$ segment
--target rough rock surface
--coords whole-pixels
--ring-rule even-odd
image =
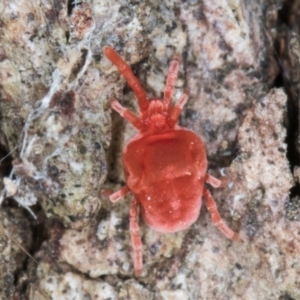
[[[266,1],[176,1],[83,1],[79,3],[44,0],[40,3],[20,1],[0,2],[1,19],[0,36],[0,78],[1,82],[0,143],[10,153],[13,159],[12,173],[4,179],[0,200],[10,197],[29,210],[33,204],[40,203],[47,218],[56,218],[56,222],[45,222],[49,235],[40,248],[33,251],[38,265],[31,261],[24,270],[27,276],[25,288],[17,291],[18,296],[33,299],[300,299],[298,252],[299,246],[299,219],[290,217],[285,211],[293,181],[286,155],[284,122],[287,99],[283,90],[272,88],[278,69],[273,56],[272,38],[276,36],[277,11],[281,5]],[[205,141],[210,164],[209,172],[217,177],[226,174],[229,185],[212,192],[224,221],[240,234],[240,240],[235,242],[228,240],[212,224],[207,210],[203,208],[200,218],[190,229],[174,234],[157,233],[140,221],[143,244],[144,269],[141,278],[134,277],[129,232],[129,197],[112,205],[100,190],[104,188],[118,190],[124,183],[121,161],[121,149],[136,132],[133,128],[110,110],[108,99],[112,96],[119,98],[123,105],[136,112],[137,106],[134,96],[114,67],[102,54],[102,47],[112,45],[132,67],[150,97],[162,95],[169,59],[176,53],[182,55],[182,63],[174,95],[176,100],[185,88],[190,91],[190,98],[181,117],[181,124],[195,131]],[[14,291],[14,282],[9,289]]]

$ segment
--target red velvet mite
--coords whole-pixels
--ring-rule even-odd
[[[123,163],[126,181],[126,185],[118,191],[110,195],[110,201],[116,202],[130,192],[133,194],[130,210],[130,229],[131,239],[134,255],[134,269],[137,276],[141,273],[143,265],[142,258],[142,242],[139,234],[138,215],[140,207],[143,218],[148,225],[159,232],[176,232],[186,229],[196,221],[199,215],[203,197],[214,224],[230,239],[237,239],[238,235],[229,228],[220,217],[216,204],[205,184],[207,183],[216,188],[220,186],[221,181],[207,174],[207,160],[205,146],[201,139],[193,132],[177,124],[179,116],[188,99],[188,93],[184,91],[175,105],[171,105],[171,99],[181,60],[176,55],[171,61],[164,91],[164,98],[148,99],[145,92],[138,79],[134,75],[130,67],[112,48],[107,46],[103,49],[105,55],[118,69],[134,92],[138,101],[140,117],[138,117],[124,107],[114,98],[110,99],[112,108],[135,127],[140,132],[132,138],[126,146],[123,152]]]

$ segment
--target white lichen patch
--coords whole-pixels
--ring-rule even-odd
[[[266,204],[268,204],[274,212],[278,212],[282,211],[287,196],[287,192],[292,186],[293,181],[289,166],[285,156],[286,146],[284,140],[286,136],[286,132],[282,125],[283,121],[283,113],[285,109],[286,101],[286,96],[282,90],[278,89],[272,91],[265,97],[259,100],[254,109],[249,111],[239,132],[239,139],[241,146],[242,158],[243,156],[242,165],[243,171],[247,188],[251,192],[262,188],[265,192],[264,198]]]
[[[17,192],[17,186],[15,182],[9,178],[5,177],[3,179],[4,188],[6,192],[7,197],[11,197],[15,195]]]
[[[101,222],[100,222],[97,228],[97,232],[96,234],[98,239],[100,240],[104,240],[108,235],[109,230],[110,220],[105,220]]]
[[[176,291],[169,290],[165,290],[161,292],[161,296],[163,300],[173,300],[171,299],[178,300],[185,299],[189,296],[188,293],[185,292],[181,290],[174,290]]]
[[[99,240],[93,228],[89,230],[83,230],[80,232],[73,230],[68,230],[63,236],[60,241],[61,249],[61,260],[71,265],[81,272],[87,274],[92,278],[96,278],[102,275],[113,274],[120,272],[124,272],[123,264],[128,262],[129,258],[122,248],[124,248],[123,241],[118,241],[116,238],[114,239]]]
[[[146,299],[152,300],[156,299],[154,294],[151,290],[146,288],[141,284],[133,280],[129,280],[124,283],[119,291],[117,298],[118,299],[125,299],[129,297],[133,300]]]
[[[148,258],[146,264],[151,264],[151,262],[156,260],[162,257],[171,257],[174,252],[175,251],[181,248],[185,234],[185,232],[183,231],[177,233],[169,234],[157,232],[149,228],[147,230],[144,238],[145,242],[144,252]]]
[[[34,300],[49,299],[74,300],[90,299],[93,300],[116,299],[117,293],[113,287],[107,283],[99,281],[95,281],[86,279],[77,274],[72,272],[68,272],[62,275],[52,271],[46,263],[39,265],[40,272],[39,273],[40,281],[35,284],[31,284],[29,291],[30,299]]]
[[[83,167],[84,167],[83,163],[80,163],[73,161],[69,163],[71,164],[70,165],[71,169],[74,173],[81,174],[83,173]]]

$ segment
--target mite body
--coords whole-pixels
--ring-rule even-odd
[[[134,92],[138,101],[140,117],[136,116],[124,107],[114,98],[110,100],[113,109],[138,129],[139,133],[130,140],[123,152],[123,164],[126,181],[126,186],[111,195],[110,200],[115,203],[129,192],[133,194],[130,211],[130,230],[132,245],[134,253],[134,269],[138,276],[142,270],[142,245],[139,233],[138,218],[139,207],[146,223],[155,230],[162,232],[174,232],[186,229],[196,221],[199,215],[203,197],[214,224],[230,239],[236,239],[237,235],[224,223],[219,214],[215,202],[204,183],[208,183],[214,187],[220,187],[221,181],[207,174],[207,160],[205,146],[201,139],[193,132],[177,125],[179,116],[188,99],[188,95],[185,91],[174,106],[171,105],[171,99],[180,64],[179,57],[175,56],[171,62],[166,82],[163,99],[148,99],[139,81],[133,74],[131,69],[113,49],[107,46],[103,49],[105,55],[118,69]]]
[[[197,135],[190,131],[177,128],[178,129],[159,134],[146,136],[133,141],[128,144],[123,153],[123,163],[125,171],[127,187],[134,195],[138,203],[141,207],[141,211],[143,218],[147,224],[157,231],[166,232],[174,232],[185,229],[194,223],[198,217],[200,212],[202,195],[207,163],[204,145]]]

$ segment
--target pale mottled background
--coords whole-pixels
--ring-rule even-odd
[[[1,177],[7,176],[0,184],[2,206],[0,212],[0,299],[193,299],[215,300],[220,299],[274,299],[283,300],[300,299],[300,264],[298,260],[300,245],[300,208],[297,192],[299,174],[297,132],[299,57],[298,27],[289,28],[297,25],[298,6],[289,6],[281,1],[193,1],[76,1],[2,1],[0,5],[0,143],[3,154],[12,151],[10,157],[2,162]],[[141,277],[134,278],[128,227],[129,198],[112,205],[104,195],[103,189],[117,190],[124,182],[120,157],[123,146],[136,131],[111,110],[107,99],[111,96],[119,98],[121,103],[133,110],[137,107],[133,94],[102,52],[104,45],[112,45],[132,67],[150,96],[162,94],[170,58],[176,53],[183,56],[174,99],[185,89],[190,90],[190,98],[181,117],[181,124],[195,131],[205,141],[210,164],[209,172],[217,177],[226,174],[230,183],[224,188],[212,191],[222,216],[229,226],[240,233],[240,242],[228,241],[211,222],[208,212],[204,207],[199,220],[188,230],[174,234],[158,234],[140,221],[145,268]],[[286,71],[285,80],[274,56],[274,44]],[[283,89],[277,88],[284,83],[288,84],[289,102]],[[10,163],[13,158],[13,169],[9,178]],[[34,258],[30,258],[24,251],[29,251]]]

